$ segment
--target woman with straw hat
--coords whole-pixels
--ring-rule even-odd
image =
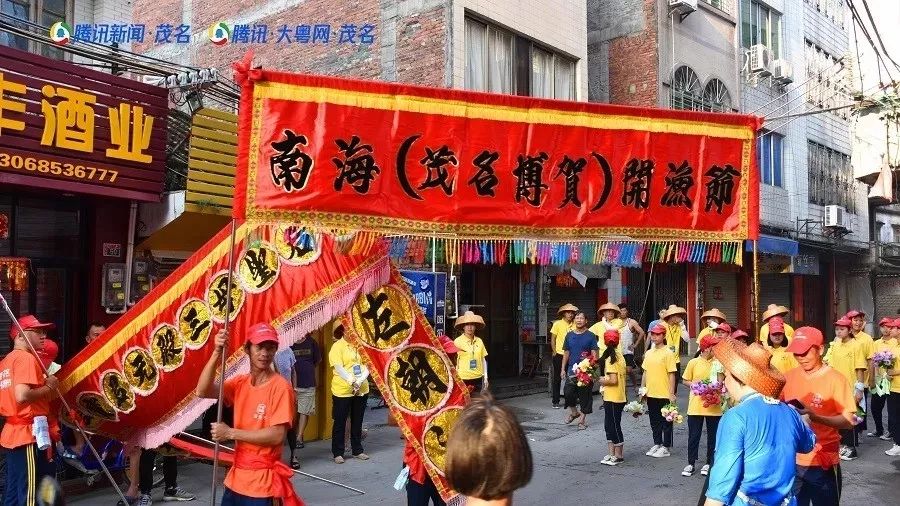
[[[677,359],[680,357],[680,346],[682,341],[689,342],[690,337],[685,324],[687,313],[686,309],[673,304],[671,305],[663,312],[662,317],[666,331],[666,344],[673,353]],[[680,359],[676,360],[677,368],[676,374],[679,378],[681,374]],[[677,395],[678,384],[676,380],[675,389]]]
[[[712,308],[702,314],[700,318],[702,329],[697,336],[697,340],[698,344],[704,337],[714,335],[714,332],[719,325],[726,322],[727,318],[726,314],[716,308]]]
[[[783,324],[786,338],[785,346],[787,346],[794,335],[794,328],[783,320],[789,315],[790,311],[787,307],[774,304],[769,304],[765,312],[763,313],[762,318],[765,323],[761,327],[759,333],[759,342],[765,345],[768,340],[770,321],[773,317],[781,317]]]
[[[771,354],[759,343],[748,345],[734,339],[726,339],[713,347],[713,353],[725,369],[725,386],[736,404],[722,416],[718,429],[714,465],[710,472],[705,504],[709,506],[728,505],[793,505],[797,503],[792,491],[795,477],[795,454],[811,452],[815,444],[815,437],[808,424],[795,409],[777,400],[785,384],[785,377],[770,365]]]
[[[600,320],[590,327],[589,330],[598,337],[598,349],[601,354],[606,346],[603,340],[603,336],[607,330],[613,330],[620,331],[624,325],[624,321],[619,318],[621,311],[618,305],[608,302],[598,308],[597,313]]]
[[[567,303],[559,308],[558,313],[559,319],[553,323],[550,332],[550,342],[552,353],[551,390],[553,409],[559,409],[561,383],[560,374],[562,370],[562,363],[564,351],[563,346],[566,335],[575,328],[573,321],[578,308],[571,303]]]
[[[485,323],[482,317],[470,311],[466,311],[463,315],[458,318],[455,323],[455,328],[463,330],[460,336],[455,339],[454,343],[458,349],[456,366],[460,377],[468,387],[471,392],[477,394],[487,389],[489,385],[488,378],[488,370],[486,358],[488,353],[482,339],[475,335],[476,330],[484,329]]]

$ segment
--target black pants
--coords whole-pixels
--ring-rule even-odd
[[[797,466],[796,477],[794,484],[794,493],[797,499],[798,506],[839,506],[842,487],[842,478],[840,464],[830,468]]]
[[[551,388],[552,404],[555,406],[559,404],[560,400],[561,376],[560,378],[563,356],[555,353],[552,357],[551,378]]]
[[[681,369],[680,359],[680,355],[676,352],[676,358],[678,361],[676,365],[676,376],[675,387],[674,391],[677,396],[678,389],[679,383],[681,383],[680,379],[682,378]]]
[[[154,480],[153,475],[155,459],[158,453],[154,450],[142,449],[139,462],[139,489],[141,494],[151,494]],[[173,489],[177,487],[177,458],[173,456],[163,456],[163,473],[165,486],[167,490]]]
[[[856,439],[857,445],[859,442],[858,435],[864,432],[867,428],[868,412],[870,408],[870,393],[869,389],[864,389],[864,398],[866,409],[863,416],[863,421],[854,427],[854,429],[857,435]]]
[[[882,415],[888,400],[888,395],[882,396],[876,395],[872,395],[871,400],[871,405],[870,407],[872,416],[875,426],[875,433],[878,437],[884,434],[884,428]]]
[[[31,503],[36,504],[35,499],[39,485],[44,476],[53,476],[54,464],[47,460],[47,452],[38,450],[36,443],[33,443],[6,450],[7,467],[6,484],[4,491],[4,506],[19,506],[29,504],[28,498],[32,499]]]
[[[426,473],[425,484],[420,484],[411,479],[407,483],[406,487],[407,497],[407,506],[428,506],[430,502],[435,506],[446,506],[430,477]]]
[[[578,387],[576,382],[570,378],[566,382],[564,388],[565,408],[575,407],[578,406],[582,414],[591,414],[593,411],[592,384]]]
[[[714,456],[716,436],[718,426],[721,416],[716,416],[688,415],[687,419],[688,423],[688,463],[694,465],[698,459],[699,447],[704,421],[706,422],[707,442],[706,463],[712,465]]]
[[[853,428],[839,431],[841,438],[841,444],[849,447],[854,448],[858,447],[859,443],[858,438],[858,434],[855,427]]]
[[[900,445],[900,393],[892,391],[889,395],[887,400],[888,406],[888,428],[895,445]]]
[[[334,457],[343,456],[345,452],[345,427],[348,416],[350,420],[350,438],[352,454],[357,455],[363,452],[362,441],[362,426],[368,394],[360,396],[344,397],[332,396],[333,403],[332,416],[333,420],[332,439],[332,451]]]
[[[648,410],[653,437],[654,445],[661,445],[667,448],[672,448],[673,430],[673,426],[672,422],[666,421],[660,410],[670,403],[669,399],[647,398]]]
[[[469,388],[471,395],[475,396],[480,395],[483,388],[483,377],[474,379],[463,380],[464,384]]]
[[[617,402],[605,401],[603,405],[604,411],[604,422],[607,441],[615,445],[620,445],[624,443],[624,437],[621,426],[622,415],[625,402]]]

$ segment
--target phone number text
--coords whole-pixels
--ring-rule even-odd
[[[54,175],[85,180],[103,181],[111,183],[115,182],[118,176],[118,171],[114,170],[74,164],[15,154],[0,152],[0,169],[7,168]]]

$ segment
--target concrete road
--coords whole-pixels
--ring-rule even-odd
[[[595,396],[595,413],[588,417],[589,428],[583,431],[564,424],[564,410],[551,410],[549,396],[536,395],[502,401],[514,408],[527,433],[535,459],[534,478],[528,486],[515,495],[515,503],[525,505],[559,504],[561,499],[570,504],[663,504],[694,505],[698,500],[703,481],[698,471],[691,479],[679,475],[686,463],[687,425],[675,426],[675,447],[670,458],[657,459],[643,456],[652,441],[647,416],[634,419],[626,414],[623,424],[626,463],[616,467],[603,466],[598,463],[607,452],[599,399]],[[386,425],[386,409],[367,411],[365,423],[369,428],[369,435],[363,445],[372,458],[366,462],[350,459],[341,466],[331,462],[330,441],[311,442],[300,452],[304,471],[353,486],[366,492],[363,497],[338,487],[304,477],[294,478],[295,489],[309,505],[405,504],[405,495],[391,488],[401,467],[403,445],[398,429]],[[873,506],[895,504],[900,492],[900,460],[883,454],[890,444],[865,437],[859,452],[861,458],[843,465],[844,483],[843,504]],[[192,462],[179,467],[179,485],[197,494],[197,501],[188,504],[209,503],[211,492],[211,466]],[[108,488],[71,499],[68,503],[76,505],[114,505],[116,496]],[[163,490],[158,489],[153,496],[159,500]],[[679,388],[680,397],[686,396],[686,388]],[[682,398],[678,405],[686,407],[686,400]],[[705,455],[704,442],[699,455]]]

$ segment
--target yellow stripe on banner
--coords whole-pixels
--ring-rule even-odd
[[[727,125],[711,122],[578,112],[541,108],[523,108],[405,95],[395,95],[293,85],[269,82],[261,82],[254,85],[254,97],[260,99],[276,99],[329,104],[381,110],[388,110],[478,119],[524,123],[582,127],[606,130],[634,130],[663,133],[698,135],[745,140],[753,139],[754,132],[749,126]]]
[[[193,283],[208,273],[214,264],[220,260],[227,254],[230,243],[230,236],[225,236],[223,240],[212,249],[210,253],[200,260],[186,275],[175,282],[166,292],[162,294],[147,308],[108,341],[88,359],[71,372],[60,385],[63,395],[95,371],[100,364],[107,360],[129,340],[162,311],[173,303],[175,299],[185,293]],[[240,244],[253,228],[245,223],[236,228],[235,239],[236,246]]]

